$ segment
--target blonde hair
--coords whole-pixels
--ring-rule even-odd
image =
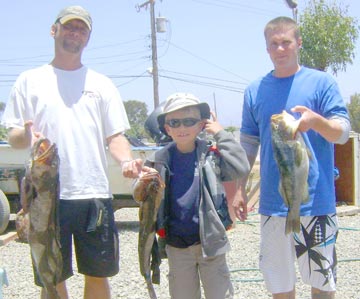
[[[295,37],[296,39],[300,38],[300,30],[296,22],[296,21],[291,18],[283,16],[280,16],[268,22],[264,29],[264,35],[266,40],[266,34],[270,31],[277,30],[275,29],[282,28],[293,29],[294,31]]]

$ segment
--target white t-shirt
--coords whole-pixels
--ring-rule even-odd
[[[128,118],[118,91],[110,79],[86,67],[73,71],[66,71],[55,68],[50,65],[46,65],[27,71],[20,75],[11,91],[10,97],[3,115],[2,122],[6,127],[23,127],[25,121],[30,120],[34,122],[33,130],[40,132],[58,146],[60,161],[60,199],[67,199],[108,198],[112,196],[109,186],[107,175],[106,144],[106,138],[118,133],[123,132],[129,128]]]

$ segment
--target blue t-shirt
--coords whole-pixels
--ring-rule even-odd
[[[194,244],[200,242],[199,229],[199,205],[200,197],[199,176],[198,172],[196,150],[190,153],[180,153],[175,146],[171,150],[171,155],[172,157],[170,167],[171,172],[170,181],[169,203],[170,211],[170,215],[168,224],[167,243],[175,247],[181,248],[185,248]]]
[[[300,114],[294,114],[289,110],[297,105],[305,106],[326,118],[337,116],[348,118],[348,114],[337,84],[333,78],[327,73],[307,68],[303,67],[293,76],[283,78],[276,78],[270,73],[249,85],[245,92],[243,110],[241,132],[248,135],[260,137],[260,154],[261,188],[259,213],[266,215],[286,216],[288,211],[278,191],[279,179],[279,171],[274,159],[271,138],[270,120],[271,115],[281,113],[283,109],[299,118]],[[336,212],[336,203],[333,171],[334,167],[334,146],[312,129],[302,135],[311,153],[309,175],[308,179],[310,200],[301,206],[301,215],[323,215]]]

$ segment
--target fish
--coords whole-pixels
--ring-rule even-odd
[[[29,222],[29,213],[25,213],[23,209],[22,209],[16,214],[15,223],[16,230],[18,237],[19,242],[28,243]]]
[[[302,134],[298,131],[299,121],[284,110],[281,114],[275,114],[271,116],[271,138],[274,155],[279,171],[280,176],[279,185],[279,192],[285,204],[288,208],[288,213],[286,218],[285,235],[293,232],[300,233],[300,208],[301,204],[307,202],[309,198],[308,184],[309,164],[309,160],[311,156],[303,138]]]
[[[138,252],[140,271],[141,275],[145,278],[149,295],[151,299],[157,299],[153,284],[160,284],[160,267],[161,259],[159,253],[156,235],[156,224],[157,214],[160,206],[162,195],[165,185],[162,179],[157,171],[153,170],[141,176],[136,182],[133,189],[133,197],[139,204],[139,224],[138,247]]]
[[[22,183],[21,201],[24,212],[29,214],[28,242],[30,247],[32,262],[35,268],[39,278],[46,292],[47,299],[61,299],[56,289],[56,285],[60,282],[62,271],[62,261],[58,215],[59,183],[59,165],[60,161],[56,144],[52,143],[46,138],[41,138],[32,145],[29,162],[26,167],[25,176]]]

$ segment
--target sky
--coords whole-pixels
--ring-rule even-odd
[[[284,0],[155,0],[155,18],[165,18],[164,26],[165,32],[157,33],[157,49],[159,76],[159,101],[163,102],[170,94],[177,92],[190,92],[209,104],[212,110],[216,112],[219,120],[224,126],[240,126],[244,89],[252,81],[272,70],[272,64],[266,51],[263,30],[267,22],[280,15],[293,17],[293,13]],[[150,7],[141,6],[147,1],[125,0],[110,0],[102,1],[80,0],[76,1],[22,0],[5,1],[0,12],[0,35],[1,39],[0,52],[0,101],[6,102],[12,85],[21,72],[50,62],[53,57],[53,40],[50,34],[50,28],[60,10],[69,5],[81,5],[89,11],[93,20],[93,29],[90,41],[83,55],[83,63],[89,67],[110,77],[118,89],[124,101],[135,100],[145,102],[150,113],[154,109],[152,68]],[[356,45],[355,59],[353,65],[349,65],[346,72],[339,73],[336,78],[345,101],[349,102],[351,94],[360,93],[360,39]],[[340,0],[341,4],[348,7],[348,14],[360,20],[360,0]],[[309,0],[298,0],[299,15]]]

